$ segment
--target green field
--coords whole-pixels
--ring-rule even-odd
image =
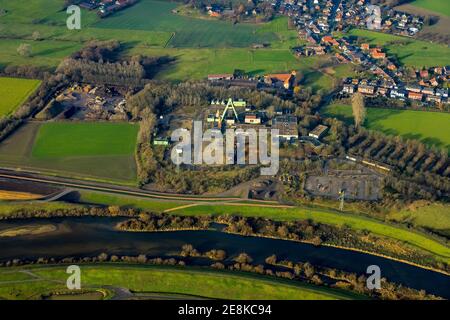
[[[157,76],[158,79],[175,80],[202,79],[209,74],[227,72],[232,72],[236,69],[242,69],[251,74],[262,74],[270,72],[284,72],[292,70],[300,70],[312,68],[323,59],[315,57],[302,59],[297,59],[286,49],[267,49],[255,50],[240,48],[214,49],[174,49],[134,48],[128,53],[132,54],[141,53],[147,55],[162,55],[166,54],[176,58],[175,63],[162,70]]]
[[[437,13],[444,14],[450,17],[450,3],[446,0],[416,0],[410,3],[411,5],[426,9]]]
[[[256,32],[258,28],[256,25],[248,24],[238,24],[234,25],[230,22],[190,18],[172,13],[171,11],[176,8],[179,4],[172,2],[166,2],[150,0],[143,0],[136,5],[126,10],[118,12],[113,15],[94,24],[96,28],[106,28],[119,29],[173,32],[174,34],[168,45],[170,47],[188,47],[192,48],[201,47],[247,47],[254,43],[271,42],[277,39],[276,35],[272,32],[260,33]]]
[[[89,204],[97,204],[109,206],[118,206],[128,208],[128,207],[151,211],[152,212],[162,212],[165,210],[182,206],[187,204],[190,202],[179,202],[159,200],[152,200],[144,199],[139,197],[127,196],[116,195],[104,193],[87,191],[79,191],[80,195],[79,202]]]
[[[134,184],[136,177],[136,167],[134,156],[138,126],[126,123],[97,123],[87,122],[83,123],[57,122],[41,124],[34,122],[22,126],[12,135],[0,144],[0,163],[5,166],[38,170],[59,175]]]
[[[0,216],[10,216],[14,212],[20,210],[32,211],[41,210],[52,211],[57,210],[61,210],[75,208],[82,206],[75,204],[71,204],[63,202],[37,202],[31,201],[26,203],[22,202],[4,201],[0,201]]]
[[[433,230],[440,234],[450,236],[450,205],[441,203],[430,203],[426,201],[417,201],[407,207],[398,211],[392,212],[388,215],[388,219],[404,223],[407,222],[417,227],[421,227]]]
[[[446,45],[411,39],[411,38],[396,36],[384,33],[358,29],[352,29],[350,32],[344,35],[351,35],[364,38],[371,44],[383,46],[387,51],[388,55],[393,55],[397,57],[401,63],[407,66],[421,67],[444,66],[450,64],[450,48]]]
[[[123,56],[139,54],[150,55],[167,55],[177,58],[175,62],[157,75],[159,79],[175,80],[200,79],[211,73],[232,72],[238,68],[246,70],[251,74],[260,74],[298,70],[312,72],[317,63],[325,61],[326,57],[317,57],[305,59],[296,59],[289,49],[300,44],[296,31],[288,28],[288,18],[279,17],[268,23],[257,24],[241,23],[234,25],[230,22],[211,19],[198,19],[171,13],[178,3],[150,0],[143,0],[138,4],[104,19],[99,19],[94,12],[82,10],[82,29],[70,31],[65,26],[66,15],[62,10],[62,2],[57,0],[35,0],[29,7],[23,3],[0,0],[0,7],[8,11],[0,20],[0,68],[9,65],[25,65],[29,64],[54,68],[65,57],[78,50],[88,41],[94,39],[104,40],[113,39],[121,41],[124,49]],[[319,74],[311,74],[309,83],[313,83],[316,89],[329,86],[330,79]],[[22,42],[31,45],[32,53],[30,57],[21,57],[16,50]],[[269,48],[253,51],[250,47],[255,43],[270,43]],[[39,32],[41,41],[33,41],[31,34],[35,31]],[[320,83],[315,85],[316,77]]]
[[[14,78],[6,78],[0,77],[0,119],[4,116],[8,115],[13,112],[16,108],[26,101],[29,95],[33,93],[37,88],[41,84],[39,80],[24,79]]]
[[[449,149],[450,145],[450,114],[446,113],[408,110],[399,110],[375,108],[367,108],[367,115],[365,125],[368,129],[376,130],[391,135],[401,136],[407,139],[417,139],[431,146]],[[353,119],[351,105],[334,104],[326,107],[323,111],[325,116],[335,117],[348,123],[353,123]]]
[[[104,265],[81,265],[83,288],[93,290],[105,286],[127,288],[135,293],[146,294],[154,293],[163,294],[176,294],[218,299],[281,300],[324,300],[347,299],[360,299],[364,297],[352,293],[340,290],[315,286],[303,283],[237,272],[217,271],[209,269],[150,266],[138,266],[114,264]],[[38,299],[43,295],[57,291],[64,290],[67,277],[65,266],[27,267],[27,271],[37,278],[21,273],[19,268],[3,268],[0,272],[0,299]]]

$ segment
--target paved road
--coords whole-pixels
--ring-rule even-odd
[[[153,192],[130,187],[118,186],[110,184],[100,183],[88,181],[83,181],[72,179],[45,176],[35,173],[24,172],[7,169],[0,169],[0,177],[10,179],[55,185],[74,189],[91,190],[131,196],[137,196],[147,198],[178,201],[213,202],[233,202],[245,200],[237,197],[214,197],[194,196],[157,192]],[[245,199],[246,201],[268,205],[272,204],[277,205],[276,201],[261,200],[253,199]]]

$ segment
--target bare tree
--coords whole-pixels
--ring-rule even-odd
[[[355,93],[352,98],[352,108],[355,124],[355,125],[358,129],[364,122],[366,115],[366,110],[365,106],[364,97],[359,93]]]
[[[28,44],[23,43],[18,47],[17,51],[20,55],[26,57],[30,57],[31,55],[32,50],[30,45]]]

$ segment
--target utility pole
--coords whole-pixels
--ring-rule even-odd
[[[340,201],[339,210],[342,211],[343,211],[344,207],[345,196],[345,192],[342,188],[339,193],[339,198],[338,198]]]

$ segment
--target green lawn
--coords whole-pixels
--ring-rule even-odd
[[[269,299],[280,300],[313,300],[358,299],[363,297],[352,293],[340,290],[315,286],[303,283],[237,272],[217,271],[209,269],[165,267],[157,266],[138,266],[114,264],[106,265],[81,265],[83,288],[99,288],[106,285],[110,286],[127,288],[136,293],[173,293],[219,299],[248,299],[265,300]],[[64,289],[64,285],[58,283],[65,283],[67,274],[64,266],[55,266],[53,267],[30,267],[26,269],[39,277],[47,279],[40,281],[20,282],[5,284],[0,284],[0,298],[9,299],[37,299],[41,295]],[[22,275],[18,276],[18,268],[3,268],[0,272],[0,281],[17,280],[28,280]]]
[[[126,123],[86,122],[81,123],[65,122],[52,122],[43,124],[34,122],[24,125],[0,144],[0,163],[4,166],[42,171],[53,174],[80,178],[84,178],[122,183],[134,184],[136,179],[136,165],[134,156],[138,126]]]
[[[442,14],[444,14],[450,17],[450,4],[448,0],[416,0],[412,2],[409,4],[419,7]]]
[[[409,66],[419,67],[444,66],[450,64],[450,48],[446,45],[411,39],[411,38],[396,36],[384,33],[358,29],[352,29],[347,35],[352,35],[365,38],[371,44],[383,46],[387,51],[388,55],[393,55],[397,57],[402,64]]]
[[[37,88],[41,84],[39,80],[26,79],[12,78],[6,78],[0,77],[0,118],[7,115],[11,113],[27,99],[29,95],[33,93]]]
[[[431,146],[449,149],[450,145],[450,114],[446,113],[406,110],[398,110],[375,108],[367,108],[367,117],[364,125],[369,129],[376,130],[391,135],[398,135],[408,139],[417,139]],[[326,107],[323,111],[326,116],[335,117],[348,123],[353,123],[353,119],[351,105],[334,104]]]

